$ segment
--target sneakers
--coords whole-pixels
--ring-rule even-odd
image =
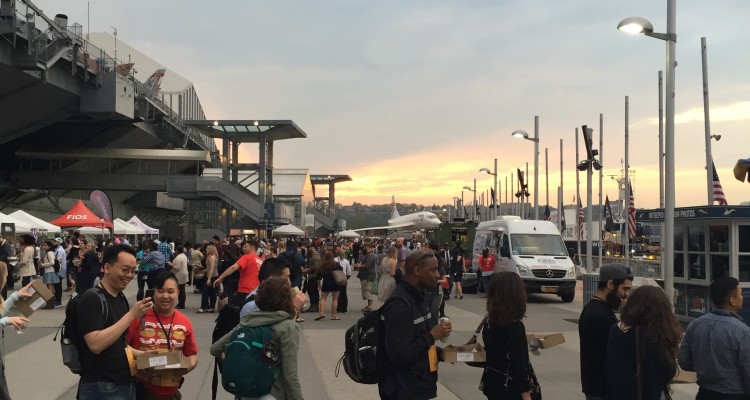
[[[196,312],[197,314],[201,314],[205,312],[205,310],[203,309],[198,309]]]
[[[304,322],[306,321],[302,318],[300,317],[296,319],[295,318],[295,322],[302,323],[300,322]]]
[[[54,308],[58,308],[62,307],[62,303],[55,302],[54,304]]]

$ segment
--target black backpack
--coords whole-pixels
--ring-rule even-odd
[[[341,364],[343,363],[345,372],[353,381],[363,384],[376,384],[384,378],[387,362],[384,347],[384,322],[380,311],[385,307],[380,308],[369,312],[346,331],[345,340],[345,352],[337,364],[335,374],[338,378]]]
[[[235,328],[240,323],[240,312],[243,306],[248,303],[255,300],[255,295],[253,294],[244,299],[234,297],[221,309],[215,321],[216,323],[212,335],[212,344],[216,342]],[[223,364],[220,358],[216,356],[212,384],[212,399],[216,399],[218,384],[218,373],[222,371]]]
[[[67,302],[65,313],[65,319],[62,325],[58,329],[52,341],[56,341],[59,333],[61,338],[60,342],[63,362],[74,374],[80,374],[82,369],[79,355],[83,347],[86,346],[83,336],[77,334],[76,312],[78,304],[82,295],[75,295]],[[108,307],[104,296],[99,285],[89,290],[93,290],[98,296],[102,305],[102,313],[103,321],[107,322],[108,316]]]

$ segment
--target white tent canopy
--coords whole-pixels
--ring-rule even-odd
[[[346,230],[338,233],[338,237],[343,238],[357,238],[361,237],[361,235],[351,230]]]
[[[0,213],[0,223],[15,223],[15,233],[30,233],[32,229],[37,227],[29,223],[18,219],[8,215]]]
[[[109,237],[110,236],[109,229],[105,228],[87,227],[81,227],[79,228],[73,229],[83,235],[89,235],[93,236],[100,235]]]
[[[61,228],[34,216],[22,210],[18,210],[8,215],[9,216],[32,226],[33,227],[43,231],[46,231],[50,233],[61,233]]]
[[[151,227],[142,222],[138,217],[134,215],[134,216],[130,218],[127,222],[129,224],[137,227],[145,231],[145,234],[153,234],[157,235],[159,234],[159,230]]]
[[[292,224],[288,224],[280,227],[272,231],[273,235],[288,236],[301,236],[306,233]]]
[[[113,219],[114,229],[114,233],[120,235],[142,235],[147,234],[145,230],[127,222],[119,218]]]

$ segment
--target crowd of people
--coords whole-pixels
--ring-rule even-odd
[[[214,340],[210,354],[223,361],[231,343],[245,329],[270,326],[269,349],[281,372],[269,390],[268,399],[303,399],[297,371],[297,353],[303,312],[317,313],[315,320],[341,321],[340,315],[350,311],[345,287],[355,272],[360,282],[363,314],[379,310],[383,323],[384,377],[377,386],[382,399],[428,399],[437,397],[437,363],[444,355],[436,342],[449,336],[453,328],[444,311],[446,299],[463,299],[460,283],[467,266],[462,248],[406,240],[354,240],[312,239],[282,241],[216,236],[202,243],[174,243],[167,237],[145,240],[132,246],[123,238],[90,241],[75,234],[40,243],[26,234],[16,244],[0,241],[0,325],[24,329],[30,320],[6,315],[18,300],[30,296],[30,280],[40,278],[55,295],[46,308],[61,307],[63,291],[75,292],[80,298],[75,318],[76,333],[83,339],[80,359],[82,367],[78,399],[180,399],[180,380],[131,371],[132,360],[156,352],[178,350],[189,363],[183,374],[194,370],[199,361],[193,326],[185,305],[189,285],[202,298],[196,314],[236,310],[236,320]],[[646,285],[632,290],[633,277],[628,266],[608,263],[600,269],[597,292],[582,310],[579,323],[581,383],[585,399],[669,399],[671,381],[679,367],[698,372],[699,400],[726,399],[747,399],[750,392],[750,358],[746,357],[750,340],[750,329],[736,313],[742,308],[742,293],[736,278],[723,277],[712,282],[710,293],[716,308],[689,324],[685,336],[662,289]],[[522,279],[513,272],[494,272],[495,256],[484,250],[479,260],[482,298],[486,298],[486,316],[480,331],[488,357],[481,375],[481,389],[489,399],[540,399],[541,389],[528,356],[525,325],[527,293]],[[139,290],[132,306],[122,293],[135,277]],[[3,372],[0,376],[0,400],[10,399]],[[14,268],[8,268],[7,260],[15,254],[18,260]],[[20,279],[21,289],[7,294]]]

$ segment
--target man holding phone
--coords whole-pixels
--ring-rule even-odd
[[[85,344],[80,350],[80,357],[82,368],[78,391],[80,400],[98,399],[107,400],[132,399],[136,395],[126,353],[126,332],[131,323],[143,317],[153,304],[152,299],[147,297],[130,307],[122,292],[135,276],[137,267],[134,248],[123,244],[107,247],[103,256],[104,275],[100,285],[83,293],[76,310],[76,318],[77,334],[83,336]],[[136,350],[131,350],[135,357],[143,353]]]

